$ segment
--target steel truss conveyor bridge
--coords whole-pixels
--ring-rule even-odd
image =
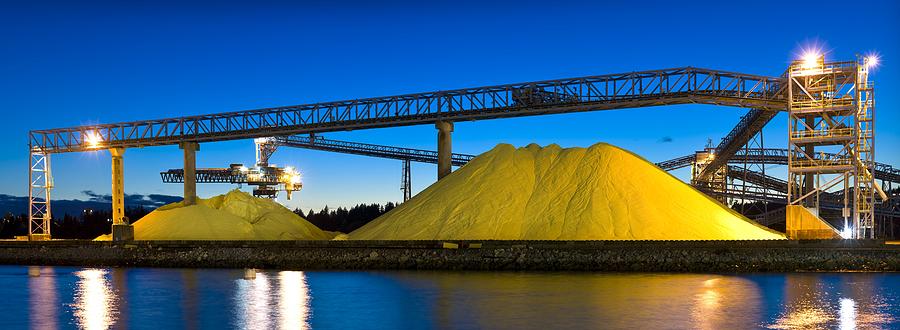
[[[437,162],[439,179],[449,173],[452,160],[450,148],[454,122],[464,121],[694,103],[747,108],[751,109],[716,148],[713,162],[705,166],[698,177],[713,177],[737,151],[746,145],[777,112],[788,110],[790,103],[788,74],[773,77],[690,67],[622,73],[390,96],[170,118],[30,131],[29,136],[30,163],[29,172],[29,232],[32,239],[49,238],[50,193],[53,183],[50,168],[50,154],[108,149],[113,155],[113,224],[121,223],[123,214],[115,211],[122,205],[122,158],[127,148],[167,145],[179,145],[185,153],[184,182],[186,205],[195,199],[196,180],[195,155],[200,143],[239,139],[281,137],[351,130],[426,124],[434,124],[438,130]]]
[[[104,149],[173,145],[186,142],[205,142],[338,131],[435,123],[439,121],[460,121],[665,105],[696,103],[733,106],[778,111],[785,111],[786,101],[783,93],[784,79],[690,67],[553,80],[331,102],[162,119],[33,131],[28,134],[31,152],[46,154]]]

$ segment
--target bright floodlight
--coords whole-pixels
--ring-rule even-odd
[[[86,132],[84,140],[87,144],[89,148],[95,148],[99,146],[100,142],[102,142],[102,139],[99,135],[92,131],[87,131],[89,132]]]
[[[869,67],[874,67],[878,65],[879,61],[879,59],[877,55],[870,55],[866,57],[866,65]]]
[[[802,57],[802,68],[813,68],[817,66],[821,55],[818,51],[811,50],[805,52]]]
[[[853,238],[853,231],[852,227],[848,226],[846,226],[839,232],[840,236],[844,239],[849,239]]]

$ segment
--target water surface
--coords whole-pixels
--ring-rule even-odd
[[[0,266],[0,328],[175,329],[209,329],[234,328],[259,329],[285,328],[388,329],[471,328],[610,328],[614,329],[667,328],[733,329],[738,328],[900,328],[900,274],[832,273],[733,275],[703,274],[520,273],[482,272],[346,272],[258,271],[254,275],[243,270],[195,269],[97,268]]]

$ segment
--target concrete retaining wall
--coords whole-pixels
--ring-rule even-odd
[[[900,246],[888,245],[878,241],[837,241],[481,241],[477,242],[457,241],[448,242],[432,241],[277,241],[273,242],[199,241],[136,242],[128,243],[75,241],[25,242],[0,241],[0,263],[30,265],[113,266],[229,268],[324,269],[409,269],[454,270],[625,271],[654,272],[783,272],[808,271],[900,271]]]

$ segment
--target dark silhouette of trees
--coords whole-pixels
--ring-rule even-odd
[[[335,209],[331,209],[327,206],[318,212],[311,209],[305,215],[302,210],[298,209],[294,210],[295,213],[306,219],[321,229],[328,231],[336,231],[348,233],[366,224],[381,215],[395,208],[396,204],[389,202],[384,205],[375,203],[373,204],[359,204],[349,209],[341,207]]]
[[[385,204],[359,204],[348,209],[341,207],[334,209],[326,207],[318,212],[311,210],[306,215],[301,209],[294,210],[294,212],[324,230],[348,233],[362,226],[396,207],[395,203],[389,202]],[[102,210],[84,209],[81,214],[75,215],[66,213],[59,217],[54,217],[51,223],[51,232],[54,239],[92,239],[111,232],[112,216],[110,210]],[[9,239],[27,234],[28,228],[27,222],[28,218],[27,214],[19,214],[7,213],[0,220],[0,238]],[[140,206],[126,207],[125,214],[134,223],[153,210]]]
[[[111,232],[112,216],[111,211],[105,210],[99,210],[85,209],[82,213],[76,217],[67,213],[61,218],[54,217],[51,223],[51,233],[54,239],[93,239],[101,235],[108,234]],[[28,217],[26,214],[14,215],[8,212],[0,221],[0,238],[7,239],[28,234]],[[136,207],[126,207],[125,212],[126,217],[130,219],[139,219],[150,212],[142,206]]]

